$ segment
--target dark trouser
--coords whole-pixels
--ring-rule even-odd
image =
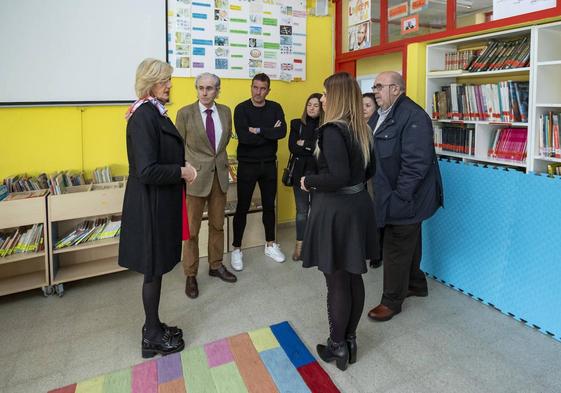
[[[378,229],[379,249],[379,253],[377,258],[373,258],[373,260],[371,261],[381,263],[383,260],[383,253],[384,233],[384,227]]]
[[[324,273],[328,290],[327,297],[327,306],[330,331],[330,337],[333,341],[338,343],[344,341],[346,336],[351,334],[355,334],[362,314],[365,298],[365,290],[361,274],[353,274],[340,270],[330,274]]]
[[[311,194],[308,192],[302,190],[300,185],[300,181],[298,181],[298,184],[294,184],[293,188],[296,207],[296,241],[302,241],[303,239],[309,211]]]
[[[427,283],[425,275],[420,269],[422,251],[421,222],[416,224],[400,225],[386,225],[384,231],[383,259],[384,263],[383,292],[381,303],[386,306],[397,312],[401,311],[401,307],[409,289],[419,292],[424,292],[428,291]]]
[[[246,224],[247,213],[250,207],[251,201],[256,184],[258,183],[261,191],[262,217],[267,242],[275,240],[275,201],[277,189],[277,176],[276,161],[258,163],[238,162],[237,183],[237,205],[235,214],[233,220],[233,247],[241,247],[242,239]]]

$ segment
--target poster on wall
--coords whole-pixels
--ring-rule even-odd
[[[360,50],[360,49],[369,48],[371,45],[371,39],[370,41],[371,33],[371,22],[364,22],[353,26],[350,26],[348,31],[349,45],[349,51]]]
[[[232,0],[205,0],[201,1],[181,0],[168,0],[168,61],[175,67],[174,76],[196,76],[203,72],[212,72],[224,78],[252,78],[255,74],[264,72],[272,79],[289,81],[304,80],[306,75],[306,0],[258,0],[254,1]]]
[[[408,3],[404,2],[388,8],[388,20],[394,20],[399,19],[408,15]]]
[[[371,16],[371,11],[370,0],[349,0],[348,5],[348,24],[349,26],[358,24],[370,20]]]
[[[556,0],[493,0],[493,19],[495,20],[528,13],[556,7]]]
[[[427,8],[428,6],[428,0],[410,0],[410,2],[409,9],[411,14],[419,12]]]
[[[401,19],[401,34],[404,35],[414,32],[418,31],[419,29],[419,16],[420,15],[416,14]]]

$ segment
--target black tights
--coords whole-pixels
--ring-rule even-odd
[[[154,340],[161,338],[162,332],[160,325],[159,312],[158,313],[160,299],[162,276],[150,276],[145,275],[142,290],[142,296],[146,319],[145,320],[145,326],[146,330],[145,337],[149,339]]]
[[[330,334],[331,340],[338,343],[344,341],[347,334],[355,334],[364,307],[365,295],[364,283],[360,274],[354,274],[339,270],[331,274],[325,274],[328,293],[327,294],[327,306],[330,329]]]

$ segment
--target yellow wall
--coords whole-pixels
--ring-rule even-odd
[[[407,96],[416,102],[420,106],[425,107],[426,73],[426,43],[414,43],[407,46],[407,61],[406,84],[406,92]]]
[[[94,107],[56,107],[0,108],[0,179],[19,173],[35,175],[41,172],[70,169],[86,171],[86,177],[91,177],[91,171],[100,166],[110,165],[114,174],[119,175],[126,174],[128,170],[125,141],[125,124],[124,116],[125,106],[98,106]],[[308,17],[307,35],[307,81],[291,83],[273,81],[268,99],[280,102],[284,109],[287,122],[301,115],[307,97],[313,92],[321,92],[323,80],[333,72],[332,17]],[[183,106],[196,100],[193,78],[173,78],[172,101],[168,108],[171,118],[175,119],[177,111]],[[222,94],[217,101],[233,108],[240,102],[250,97],[250,80],[223,79],[222,84]],[[290,221],[296,216],[292,192],[279,182],[279,222]],[[286,163],[288,157],[287,138],[279,142],[279,174]],[[236,143],[233,139],[228,148],[229,153],[235,154]],[[333,5],[329,15],[333,15]]]
[[[400,71],[402,68],[402,58],[401,51],[392,53],[386,55],[374,56],[357,60],[356,65],[356,71],[357,77],[368,75],[377,74],[384,71]]]

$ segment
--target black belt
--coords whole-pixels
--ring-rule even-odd
[[[360,183],[352,186],[343,187],[335,191],[335,194],[342,195],[346,195],[355,194],[365,190],[365,185],[364,183]]]

